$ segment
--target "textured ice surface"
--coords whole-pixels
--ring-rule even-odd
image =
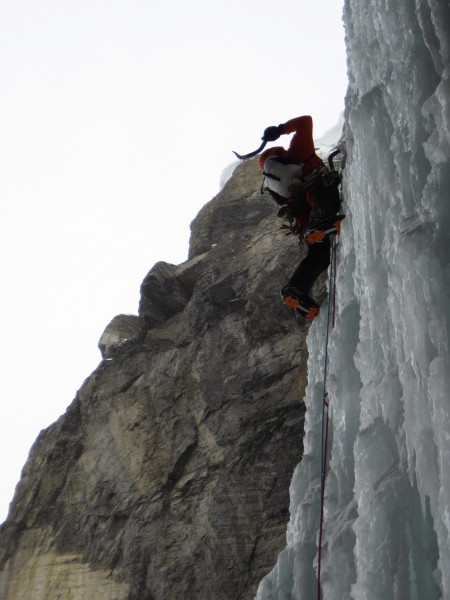
[[[450,6],[446,0],[346,0],[345,9],[350,83],[346,113],[347,162],[345,170],[345,213],[339,248],[337,287],[337,323],[330,340],[329,391],[331,402],[331,431],[322,558],[322,598],[328,600],[450,600],[450,359],[449,355],[450,287]],[[327,309],[325,305],[309,331],[309,374],[305,452],[291,483],[291,517],[287,533],[287,547],[272,572],[261,582],[257,600],[317,599],[316,565],[320,502],[320,462],[324,348]]]

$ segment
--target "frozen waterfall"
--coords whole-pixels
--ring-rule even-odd
[[[338,249],[337,295],[337,320],[329,342],[330,441],[322,557],[321,597],[325,600],[450,600],[450,359],[449,355],[450,291],[450,8],[448,0],[346,0],[344,17],[347,37],[349,80],[346,114],[347,163],[344,173],[345,213]],[[319,526],[321,430],[325,336],[327,311],[325,305],[309,332],[309,382],[306,395],[307,413],[304,456],[291,482],[291,517],[287,533],[287,545],[272,572],[260,584],[257,600],[309,600],[317,598],[317,547]]]

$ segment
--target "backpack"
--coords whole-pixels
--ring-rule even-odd
[[[291,184],[294,179],[301,180],[303,173],[303,169],[304,163],[300,164],[291,159],[278,156],[272,156],[265,159],[263,171],[264,179],[262,187],[264,191],[268,191],[278,204],[284,204],[291,195]]]

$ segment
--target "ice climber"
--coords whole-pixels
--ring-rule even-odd
[[[283,134],[294,134],[287,149],[280,146],[270,148],[262,152],[259,157],[259,164],[264,176],[264,187],[281,207],[277,215],[288,220],[290,230],[307,243],[307,253],[281,290],[283,303],[309,319],[313,319],[319,312],[319,306],[310,296],[310,291],[318,276],[330,265],[330,234],[339,232],[340,220],[344,215],[337,216],[341,204],[339,190],[339,175],[334,171],[330,171],[315,151],[313,139],[313,122],[311,116],[300,116],[277,126],[271,126],[265,129],[262,139],[263,143],[275,141]]]

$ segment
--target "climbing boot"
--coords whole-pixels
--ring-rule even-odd
[[[281,291],[283,302],[286,306],[294,310],[306,318],[312,320],[319,314],[320,308],[318,304],[313,299],[306,295],[301,293],[294,287],[287,286]]]

